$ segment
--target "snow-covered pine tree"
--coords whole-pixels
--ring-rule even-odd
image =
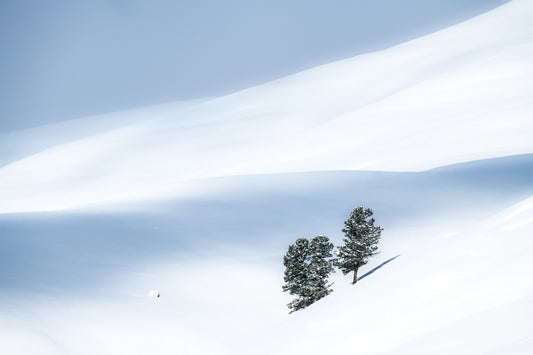
[[[331,288],[332,284],[328,284],[329,275],[334,272],[333,259],[332,260],[334,245],[330,242],[328,236],[320,235],[313,238],[309,244],[310,254],[310,261],[309,265],[312,277],[311,281],[314,288],[315,297],[315,301],[324,297],[334,291]]]
[[[288,250],[284,257],[284,266],[286,267],[284,279],[285,283],[282,288],[282,290],[298,297],[287,305],[292,312],[302,309],[312,304],[332,292],[331,285],[327,281],[330,274],[334,271],[331,259],[332,255],[333,245],[329,240],[327,236],[318,236],[310,240],[304,238],[300,238],[296,240],[295,244],[289,246]]]
[[[359,268],[367,263],[369,257],[375,255],[378,248],[377,245],[379,241],[383,228],[379,226],[374,226],[375,221],[372,217],[373,213],[371,209],[360,206],[353,210],[345,224],[345,228],[341,229],[345,233],[344,245],[340,246],[336,254],[335,264],[345,275],[354,271],[353,284],[357,283],[357,273]]]
[[[300,238],[296,240],[295,244],[289,245],[288,250],[283,259],[283,263],[286,268],[284,274],[284,279],[285,283],[282,288],[284,292],[288,292],[292,295],[298,295],[297,299],[288,304],[289,309],[293,311],[306,307],[304,296],[303,288],[307,284],[307,280],[309,276],[308,263],[307,263],[309,251],[309,241],[305,238]]]

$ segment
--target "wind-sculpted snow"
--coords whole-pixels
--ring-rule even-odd
[[[201,253],[204,248],[265,248],[282,254],[285,247],[297,237],[324,234],[339,238],[343,222],[355,205],[372,206],[379,223],[389,230],[415,228],[422,220],[427,225],[434,224],[437,230],[443,222],[450,228],[467,220],[474,220],[533,195],[533,154],[528,154],[455,165],[416,173],[348,171],[340,171],[230,177],[204,180],[188,187],[197,192],[194,197],[147,201],[143,203],[114,206],[109,210],[98,209],[63,212],[8,214],[0,217],[0,238],[3,256],[0,260],[0,285],[5,288],[30,289],[41,292],[60,289],[64,292],[79,292],[104,282],[115,273],[120,274],[126,266],[175,256],[180,258],[191,253]],[[508,222],[513,225],[522,221],[518,215]],[[393,233],[386,239],[397,238]]]
[[[533,246],[533,83],[533,2],[516,0],[489,13],[440,32],[382,51],[344,60],[221,98],[106,115],[1,136],[0,176],[0,352],[14,354],[359,354],[486,354],[531,353],[533,296],[532,260]],[[355,286],[339,272],[333,275],[334,292],[304,310],[289,315],[286,306],[291,297],[281,292],[284,251],[296,238],[328,235],[335,244],[341,242],[343,222],[358,204],[373,208],[376,224],[384,227],[378,253],[360,272],[365,280]]]
[[[20,127],[27,127],[131,107],[140,107],[165,100],[220,96],[336,60],[389,47],[452,25],[505,3],[510,0],[399,0],[325,2],[288,1],[278,0],[246,2],[239,0],[200,0],[201,5],[192,6],[186,1],[166,1],[156,4],[143,1],[114,3],[107,0],[96,0],[87,5],[83,2],[31,3],[31,10],[25,2],[13,1],[2,7],[0,26],[1,67],[0,74],[0,133]]]
[[[515,217],[531,221],[533,217],[530,197],[512,206],[500,199],[476,208],[479,214],[475,219],[459,202],[455,211],[449,209],[439,214],[442,219],[405,216],[408,222],[391,225],[375,210],[375,216],[385,228],[379,253],[361,272],[372,270],[398,253],[402,256],[367,277],[355,287],[339,273],[334,274],[334,292],[305,310],[288,316],[285,305],[290,300],[281,291],[283,270],[280,260],[288,243],[299,236],[319,234],[325,227],[338,242],[342,219],[349,210],[341,211],[335,223],[319,219],[322,209],[301,202],[309,220],[291,225],[291,211],[278,207],[287,217],[284,223],[272,224],[263,236],[264,226],[257,224],[241,229],[230,220],[216,218],[217,209],[210,210],[202,219],[213,232],[202,237],[222,238],[220,246],[201,240],[190,240],[191,246],[180,246],[168,236],[167,244],[156,230],[166,226],[156,223],[137,231],[147,238],[143,241],[131,232],[144,223],[137,214],[95,231],[99,217],[87,224],[58,222],[51,234],[46,225],[55,223],[49,215],[35,227],[33,241],[23,237],[16,249],[9,245],[8,251],[20,264],[3,265],[4,285],[6,272],[19,280],[6,280],[9,287],[3,290],[0,317],[0,348],[14,352],[47,354],[66,353],[128,353],[251,354],[322,354],[329,351],[341,354],[373,354],[385,351],[389,354],[469,354],[500,353],[500,349],[527,353],[531,348],[533,282],[530,278],[533,222],[523,223],[510,231],[506,229]],[[44,259],[63,256],[50,275],[46,275]],[[82,234],[85,228],[92,229],[99,246],[93,245]],[[313,234],[302,225],[317,217],[321,223],[312,224]],[[41,217],[28,215],[15,230]],[[147,295],[147,290],[156,289],[163,295],[159,299]],[[243,243],[227,243],[240,231]],[[253,210],[254,201],[235,211]],[[256,220],[273,220],[266,214],[257,216]],[[250,215],[245,214],[237,221],[245,224]],[[154,243],[166,248],[165,254],[155,248]],[[169,230],[181,234],[179,228],[166,225]],[[33,248],[33,258],[22,254]],[[35,269],[23,268],[28,261]],[[26,286],[20,277],[32,283]]]
[[[72,140],[60,139],[56,146],[47,141],[47,148],[13,162],[8,156],[20,157],[20,152],[0,153],[3,160],[12,162],[0,168],[0,212],[18,212],[63,210],[111,203],[190,194],[184,187],[187,181],[220,176],[308,171],[365,169],[395,171],[415,171],[465,161],[533,152],[533,112],[533,26],[530,20],[533,15],[533,5],[530,1],[516,0],[484,15],[428,36],[382,51],[363,55],[326,65],[234,94],[183,107],[172,106],[142,111],[146,118],[83,137],[77,132]],[[29,142],[41,139],[39,129],[24,138]]]

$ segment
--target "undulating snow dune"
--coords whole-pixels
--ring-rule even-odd
[[[153,116],[147,108],[131,122],[82,136],[78,126],[70,141],[64,137],[55,145],[48,140],[48,148],[23,158],[17,152],[3,153],[3,160],[10,163],[0,168],[0,212],[61,210],[117,202],[185,194],[184,182],[201,178],[248,174],[327,170],[363,169],[405,171],[421,170],[462,161],[533,152],[533,142],[530,138],[533,131],[533,23],[533,3],[525,0],[515,0],[486,14],[444,30],[383,51],[372,53],[333,63],[227,96],[182,107],[173,106],[155,108]],[[40,140],[37,130],[26,136],[27,141]],[[14,155],[21,159],[12,162],[8,155]]]
[[[261,205],[261,200],[237,198],[243,205],[238,209],[225,197],[214,198],[227,203],[216,206],[242,213],[244,227],[239,230],[236,219],[217,218],[215,207],[189,223],[205,221],[207,243],[195,242],[196,233],[185,233],[192,245],[183,245],[165,238],[157,228],[180,235],[179,225],[187,226],[187,216],[180,216],[181,209],[159,206],[155,216],[115,216],[115,222],[104,224],[104,217],[88,218],[89,223],[80,223],[81,217],[71,223],[56,216],[20,215],[18,223],[10,223],[17,215],[6,215],[0,224],[14,237],[17,229],[27,236],[19,239],[18,254],[21,260],[3,266],[4,280],[11,285],[3,288],[0,317],[0,348],[7,352],[37,354],[150,353],[175,354],[321,354],[328,352],[343,354],[428,354],[527,354],[531,349],[533,310],[533,282],[530,276],[533,247],[533,208],[531,193],[532,184],[522,184],[521,193],[495,194],[476,207],[443,203],[447,208],[429,215],[407,214],[403,221],[394,223],[376,209],[377,222],[385,227],[379,254],[361,272],[367,271],[394,256],[401,255],[352,287],[349,278],[334,274],[335,292],[304,310],[288,316],[285,305],[291,298],[281,293],[282,273],[281,256],[288,243],[305,233],[309,236],[326,231],[338,243],[342,225],[341,206],[328,205],[338,217],[319,219],[323,208],[303,199],[297,200],[292,208],[270,205],[278,214]],[[415,201],[425,206],[424,195],[440,194],[439,201],[460,195],[463,183],[442,185],[420,192]],[[254,222],[263,218],[272,223],[267,229],[260,223],[247,223],[246,209],[261,212]],[[465,200],[490,195],[490,190],[467,188]],[[178,223],[161,223],[163,213],[177,213]],[[154,288],[161,293],[161,298],[152,298],[148,292]],[[308,216],[301,222],[292,218],[302,217],[296,209],[302,209]],[[512,178],[501,175],[499,180],[510,182]],[[367,180],[362,186],[372,188],[372,182]],[[315,233],[303,226],[308,221]],[[284,202],[294,197],[288,191]],[[12,243],[8,252],[18,251]],[[387,193],[399,193],[393,186]],[[134,234],[139,224],[142,233]],[[317,217],[321,223],[311,223]]]
[[[359,204],[373,207],[379,221],[389,230],[413,228],[418,236],[421,223],[438,231],[444,223],[448,229],[467,220],[475,221],[533,195],[533,154],[472,162],[415,173],[396,172],[339,171],[230,177],[204,180],[187,186],[198,193],[190,197],[115,206],[110,210],[105,209],[0,215],[0,240],[2,247],[0,265],[0,285],[17,293],[40,292],[85,293],[124,272],[132,265],[170,258],[178,259],[216,249],[229,251],[244,248],[269,250],[279,257],[296,237],[322,234],[339,237],[340,229],[349,211]],[[396,239],[393,232],[386,240]]]
[[[433,353],[480,354],[527,353],[531,348],[533,283],[530,279],[533,223],[532,154],[456,165],[417,173],[385,172],[332,172],[233,177],[201,181],[203,194],[193,198],[143,203],[128,209],[18,214],[4,214],[0,219],[2,247],[0,327],[0,347],[4,352],[38,354],[146,353],[223,354],[321,354],[325,352],[373,354],[387,351],[391,354]],[[288,316],[285,306],[290,297],[281,293],[282,273],[281,257],[287,245],[299,237],[327,233],[336,243],[340,242],[342,222],[356,202],[373,207],[378,224],[385,226],[380,252],[362,272],[367,271],[393,256],[401,255],[352,287],[349,278],[334,274],[335,293],[304,310]],[[148,291],[157,289],[161,298],[150,297]]]
[[[481,16],[399,46],[337,62],[227,96],[195,102],[176,103],[50,125],[2,136],[0,165],[0,353],[27,354],[447,354],[530,354],[533,343],[533,172],[533,1],[515,0]],[[377,224],[384,227],[379,253],[361,270],[362,274],[397,256],[354,286],[339,271],[333,277],[335,292],[304,310],[289,315],[286,306],[291,296],[282,293],[284,251],[297,238],[326,234],[339,245],[344,221],[352,208],[360,204],[373,208]],[[150,289],[162,297],[151,297]]]

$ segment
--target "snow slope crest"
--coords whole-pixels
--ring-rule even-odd
[[[131,123],[66,143],[55,145],[0,168],[0,213],[70,209],[109,203],[175,196],[185,193],[185,182],[205,178],[249,174],[328,170],[366,169],[400,171],[414,171],[465,161],[533,152],[533,100],[533,26],[530,20],[533,16],[533,5],[530,1],[515,0],[481,16],[430,35],[384,50],[329,64],[263,85],[212,100],[180,107],[169,105],[167,109],[158,107],[152,116],[149,109],[144,109],[145,119],[137,117]],[[40,140],[38,129],[27,140]]]

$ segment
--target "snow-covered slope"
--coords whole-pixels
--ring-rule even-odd
[[[475,221],[533,195],[533,154],[474,162],[414,173],[349,171],[338,171],[233,177],[203,180],[188,186],[198,192],[196,196],[147,202],[133,206],[125,205],[113,209],[20,214],[5,214],[0,216],[0,240],[2,247],[0,265],[0,285],[15,292],[47,292],[59,289],[77,293],[84,292],[124,272],[124,267],[185,255],[204,252],[204,248],[228,250],[235,248],[267,249],[280,256],[296,236],[309,236],[320,233],[337,237],[349,210],[360,204],[371,206],[388,233],[387,242],[397,238],[396,229],[412,229],[415,235],[423,234],[421,224],[431,228],[427,233],[440,233],[441,228],[452,229],[466,221]],[[518,224],[523,221],[518,216],[510,222]]]
[[[142,112],[146,118],[84,137],[77,136],[71,142],[63,137],[60,144],[46,143],[49,148],[3,166],[0,170],[0,212],[59,210],[106,203],[184,194],[184,182],[200,178],[246,174],[344,169],[419,170],[469,160],[532,152],[533,74],[533,3],[525,0],[515,0],[486,14],[434,34],[385,50],[334,63],[227,96],[180,108],[173,106]],[[40,138],[38,130],[26,137],[29,141]]]
[[[224,97],[198,102],[173,104],[42,127],[2,137],[0,183],[0,353],[27,354],[401,354],[527,354],[533,349],[533,258],[533,100],[533,1],[517,0],[464,23],[396,47],[331,64]],[[283,252],[297,238],[327,233],[337,245],[342,238],[341,225],[352,208],[361,204],[374,209],[377,224],[385,227],[379,253],[361,274],[400,254],[353,287],[341,273],[334,274],[335,292],[306,309],[289,315],[286,305],[291,297],[281,292]],[[162,296],[152,298],[150,289]]]
[[[327,351],[347,353],[347,349],[353,348],[363,353],[378,353],[389,350],[388,354],[481,354],[488,353],[505,354],[505,347],[516,347],[516,353],[531,352],[533,284],[530,277],[531,263],[527,256],[533,252],[532,223],[524,224],[509,233],[507,222],[499,223],[499,228],[492,228],[495,218],[501,218],[501,213],[476,223],[467,224],[451,233],[442,224],[439,233],[424,236],[418,233],[415,240],[409,241],[404,238],[387,243],[389,248],[398,243],[395,250],[401,250],[401,256],[361,282],[359,290],[339,287],[336,298],[328,298],[314,309],[300,317],[313,324],[310,330],[306,331],[305,339],[325,338],[338,340],[324,343],[318,340],[304,345],[306,349],[319,353]],[[520,209],[524,218],[532,218],[532,209],[523,210],[520,204],[503,213],[508,217]]]
[[[436,223],[435,215],[417,219],[416,215],[404,216],[411,222],[389,225],[390,219],[376,212],[377,221],[386,228],[380,246],[381,251],[362,272],[367,271],[397,254],[401,255],[352,287],[340,273],[334,274],[335,292],[305,310],[289,315],[285,305],[290,298],[281,292],[283,268],[280,261],[284,250],[305,228],[291,229],[295,210],[278,211],[283,216],[267,229],[259,223],[239,229],[236,220],[221,218],[206,222],[212,233],[210,243],[192,240],[194,248],[169,243],[157,235],[157,227],[178,233],[180,229],[159,223],[157,216],[144,216],[153,223],[141,231],[147,239],[139,244],[140,236],[131,235],[142,222],[137,215],[118,217],[117,224],[95,229],[102,219],[85,224],[64,222],[52,229],[56,236],[46,232],[54,222],[54,215],[20,215],[18,230],[26,230],[27,236],[18,243],[38,251],[36,261],[19,245],[18,255],[45,270],[58,254],[64,269],[51,270],[45,279],[49,287],[18,284],[28,289],[3,288],[0,310],[0,347],[4,352],[36,354],[110,354],[121,353],[144,354],[157,352],[163,354],[343,354],[428,354],[507,354],[509,350],[523,355],[531,351],[533,284],[530,274],[533,248],[533,196],[495,213],[495,206],[509,204],[500,198],[475,208],[486,217],[474,218],[467,212],[473,206],[437,212],[441,219]],[[338,220],[322,219],[322,225],[314,224],[315,234],[325,230],[338,243],[345,212]],[[248,194],[248,201],[241,196],[243,224],[248,217],[243,209],[257,210],[262,201]],[[22,262],[19,268],[6,268],[37,285],[44,270],[35,270],[38,276],[24,275]],[[296,207],[304,209],[310,219],[320,217],[320,210],[300,199]],[[458,196],[453,184],[443,184],[450,188],[444,192],[439,188],[421,192],[418,196],[437,194]],[[96,281],[88,277],[100,264],[107,265]],[[156,214],[182,213],[171,206],[159,207]],[[102,253],[90,253],[91,241],[97,242]],[[153,252],[150,241],[170,250]],[[80,236],[87,228],[97,232],[90,238]],[[159,290],[161,298],[153,298],[147,293],[153,289]],[[64,279],[74,267],[66,286],[53,278]],[[158,256],[152,259],[138,259],[143,252]],[[41,237],[56,241],[47,249],[47,241],[37,242]],[[32,224],[36,226],[33,237],[27,227]],[[17,228],[6,228],[14,238]],[[229,242],[236,236],[247,242]],[[394,187],[382,193],[398,193]],[[372,188],[372,183],[367,181],[362,187]],[[214,199],[228,202],[229,196]],[[209,221],[212,213],[200,216]],[[287,201],[294,197],[287,192]],[[261,215],[272,222],[268,214]]]

